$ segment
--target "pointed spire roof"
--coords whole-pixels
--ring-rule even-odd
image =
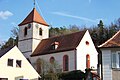
[[[34,7],[33,9],[30,13],[18,26],[21,26],[29,23],[34,22],[47,26],[48,26],[48,25],[40,15]]]

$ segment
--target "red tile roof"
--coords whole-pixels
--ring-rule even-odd
[[[109,48],[120,47],[120,31],[118,31],[114,36],[101,45],[98,47],[103,48]]]
[[[48,25],[40,15],[34,7],[33,9],[30,13],[18,26],[20,26],[33,22],[39,23],[44,25],[48,26]]]
[[[47,39],[43,39],[39,44],[31,56],[43,55],[53,53],[67,51],[76,49],[76,48],[79,44],[83,37],[86,31],[81,31],[79,32],[78,32],[70,34],[60,36],[52,37]],[[55,43],[53,42],[58,42],[59,44],[57,48],[58,49],[53,50],[51,44]]]

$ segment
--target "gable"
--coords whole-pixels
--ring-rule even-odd
[[[80,69],[84,71],[86,68],[86,56],[89,55],[90,57],[90,67],[94,67],[94,69],[97,69],[98,57],[97,58],[98,53],[95,47],[91,37],[88,31],[87,30],[81,41],[78,47],[77,48],[77,53],[76,51],[77,55],[76,53],[77,57],[77,69]]]
[[[82,31],[74,33],[61,36],[58,36],[46,39],[43,39],[39,44],[31,56],[43,55],[47,54],[60,52],[72,50],[76,49],[76,48],[79,44],[84,35],[86,31]],[[58,49],[54,49],[53,51],[52,46],[52,44],[56,42],[60,43],[59,44],[57,48]]]
[[[5,54],[0,59],[0,70],[1,68],[0,74],[4,76],[3,77],[13,78],[17,77],[21,75],[25,77],[23,78],[30,79],[41,77],[39,75],[28,61],[16,46],[12,48]],[[8,66],[8,59],[12,59],[13,61],[13,66]],[[17,65],[17,61],[21,61],[21,67],[17,67],[18,63]],[[32,72],[32,76],[31,74]],[[13,80],[12,78],[11,80]]]
[[[116,48],[120,47],[120,31],[118,31],[114,36],[101,45],[98,47],[103,48]]]

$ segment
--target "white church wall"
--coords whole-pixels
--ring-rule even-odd
[[[33,60],[31,60],[33,65],[34,64],[35,64],[37,59],[40,58],[48,62],[50,62],[50,58],[53,57],[54,57],[56,62],[57,62],[58,66],[59,64],[61,68],[63,71],[63,57],[64,55],[68,55],[69,59],[69,71],[75,70],[75,50],[71,50],[73,51],[67,51],[55,53],[43,55],[37,56],[30,58]]]
[[[33,22],[33,28],[32,26],[33,30],[33,38],[42,39],[44,39],[49,37],[49,27],[44,25],[43,25]],[[39,35],[39,28],[43,29],[42,30],[42,36]]]
[[[32,26],[33,30],[32,28],[33,32],[32,36],[33,34],[32,45],[32,51],[33,53],[36,47],[37,47],[41,40],[49,37],[49,27],[44,25],[43,25],[33,22],[33,28]],[[40,27],[42,30],[42,35],[43,36],[39,35],[39,31]]]
[[[85,36],[84,34],[83,38],[77,48],[77,70],[80,70],[85,71],[86,67],[86,55],[89,54],[90,56],[90,67],[93,67],[93,69],[97,69],[98,59],[97,54],[98,56],[98,52],[96,50],[92,40],[88,31],[86,31]],[[86,41],[90,43],[87,45],[86,46]]]
[[[35,70],[23,55],[16,46],[14,47],[8,52],[0,58],[0,78],[8,78],[8,80],[15,80],[16,77],[17,78],[32,79],[38,80],[36,78],[40,77],[39,76],[38,74]],[[8,59],[13,59],[13,67],[7,65]],[[16,60],[21,60],[21,69],[20,67],[16,67]],[[19,79],[16,79],[17,80]]]

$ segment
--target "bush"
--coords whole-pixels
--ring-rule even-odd
[[[75,71],[68,72],[59,74],[59,79],[66,80],[83,80],[85,77],[85,73],[79,70],[75,70]]]

